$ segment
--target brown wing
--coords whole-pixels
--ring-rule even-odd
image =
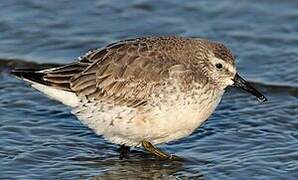
[[[121,42],[110,45],[105,48],[92,51],[83,56],[80,61],[51,71],[46,74],[44,78],[48,81],[60,83],[64,89],[68,89],[78,94],[79,96],[88,98],[90,100],[98,100],[111,101],[115,104],[124,104],[128,106],[137,106],[146,103],[147,100],[154,88],[162,84],[165,80],[169,78],[170,69],[176,69],[181,70],[178,61],[173,57],[164,51],[155,48],[152,41],[149,43],[143,39],[137,39],[135,40],[121,41]]]

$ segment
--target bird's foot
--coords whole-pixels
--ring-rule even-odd
[[[148,151],[162,159],[166,160],[177,161],[175,160],[179,160],[182,158],[178,158],[180,157],[174,155],[170,155],[164,152],[157,148],[148,141],[145,141],[145,140],[141,142],[143,147]]]
[[[167,159],[172,161],[176,161],[181,160],[183,159],[175,155],[171,154],[172,155],[169,155]]]
[[[120,153],[119,157],[120,159],[129,158],[128,153],[129,155],[130,149],[130,147],[124,145],[121,145],[120,149],[119,147],[119,153]]]

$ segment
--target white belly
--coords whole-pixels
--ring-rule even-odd
[[[212,92],[205,94],[200,92],[188,93],[187,95],[180,92],[174,93],[168,93],[162,94],[162,97],[157,97],[145,108],[133,108],[122,106],[117,106],[101,102],[93,103],[86,103],[74,109],[73,113],[85,124],[96,132],[97,134],[102,135],[108,140],[117,144],[124,144],[130,146],[138,146],[142,140],[147,140],[154,144],[164,143],[187,136],[193,132],[198,127],[210,116],[220,101],[223,91],[218,92]]]

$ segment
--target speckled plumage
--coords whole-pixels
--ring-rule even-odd
[[[163,37],[152,37],[121,41],[107,46],[106,48],[98,49],[89,52],[80,58],[80,60],[72,64],[59,68],[47,70],[43,79],[55,86],[74,92],[80,96],[84,96],[90,99],[94,99],[98,100],[103,98],[107,101],[113,101],[113,103],[123,103],[130,106],[146,101],[152,90],[166,82],[170,78],[174,78],[179,81],[185,89],[191,81],[196,81],[202,84],[212,83],[212,80],[202,74],[208,58],[212,53],[211,50],[217,48],[222,49],[220,54],[224,54],[227,49],[223,46],[206,40],[185,38],[173,36],[165,36]],[[230,54],[226,60],[233,62],[233,58]],[[195,59],[199,57],[202,62]]]
[[[119,144],[124,144],[130,146],[138,146],[142,140],[147,140],[155,144],[162,143],[181,138],[190,134],[208,118],[217,106],[224,92],[224,88],[232,83],[226,76],[234,76],[236,72],[234,65],[234,57],[224,45],[206,40],[169,36],[149,37],[126,40],[111,44],[103,48],[90,51],[74,63],[56,68],[39,71],[43,86],[37,87],[33,81],[33,86],[50,96],[74,108],[73,112],[81,121],[92,129],[98,134],[103,136],[110,141]],[[225,76],[214,70],[214,62],[222,62],[226,63],[227,68]],[[57,97],[58,91],[71,93],[71,99]],[[53,88],[51,90],[45,88]]]

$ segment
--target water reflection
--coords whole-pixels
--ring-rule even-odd
[[[115,156],[108,158],[106,157],[101,159],[95,158],[81,158],[83,157],[72,159],[77,163],[82,166],[83,164],[91,168],[101,169],[100,173],[92,177],[92,179],[154,179],[186,179],[190,178],[199,179],[203,179],[203,175],[199,172],[190,171],[186,166],[186,160],[182,161],[168,161],[160,160],[145,152],[133,151],[129,153],[129,158],[121,160]]]

